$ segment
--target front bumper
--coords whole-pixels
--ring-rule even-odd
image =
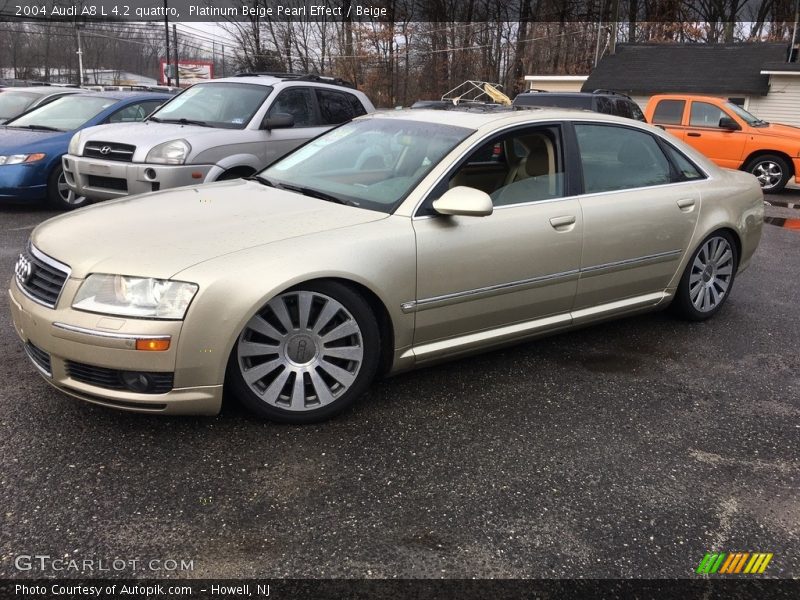
[[[15,200],[34,201],[43,199],[46,195],[46,173],[40,163],[28,164],[4,165],[0,166],[0,200]]]
[[[794,180],[796,184],[800,184],[800,156],[792,158],[794,173],[795,175]]]
[[[78,399],[113,408],[135,412],[175,415],[214,415],[220,411],[222,399],[222,385],[191,386],[177,366],[178,340],[183,324],[178,321],[160,321],[106,317],[61,306],[51,309],[35,302],[22,293],[13,280],[8,291],[13,323],[17,333],[26,346],[26,351],[33,364],[46,380],[57,389]],[[110,370],[166,373],[174,372],[173,388],[165,393],[138,393],[97,385],[76,379],[70,373],[68,365],[77,363]],[[134,337],[169,335],[172,339],[169,350],[161,352],[138,351],[131,348]],[[61,297],[72,298],[81,281],[68,279]],[[31,356],[31,347],[49,356],[49,370]]]
[[[213,179],[224,171],[215,165],[171,165],[132,163],[68,155],[61,158],[67,183],[73,191],[92,200],[106,200],[130,195],[146,193],[183,186],[194,185]]]

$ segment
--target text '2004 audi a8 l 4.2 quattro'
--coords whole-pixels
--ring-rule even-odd
[[[736,275],[748,265],[760,239],[763,217],[762,193],[753,175],[723,170],[663,131],[631,120],[576,111],[548,110],[485,114],[417,110],[368,115],[343,125],[313,140],[248,180],[229,181],[123,199],[54,218],[37,227],[19,258],[10,288],[12,318],[32,362],[53,386],[79,399],[126,410],[168,414],[215,414],[221,407],[223,389],[259,415],[282,422],[311,422],[329,417],[351,404],[377,376],[610,318],[670,306],[689,319],[702,320],[716,313],[730,296]]]

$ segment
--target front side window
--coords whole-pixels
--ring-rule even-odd
[[[704,102],[696,102],[692,102],[690,116],[690,126],[697,127],[701,127],[718,128],[720,119],[724,117],[729,117],[726,113],[716,106],[712,104]]]
[[[242,129],[247,125],[272,91],[273,87],[243,83],[213,83],[209,82],[194,85],[168,102],[150,118],[155,121],[203,125],[217,128]]]
[[[281,92],[270,108],[268,113],[268,117],[274,117],[277,113],[291,114],[294,118],[294,127],[308,127],[317,125],[317,120],[315,115],[312,96],[310,88],[301,88],[300,87],[287,89]]]
[[[669,162],[653,136],[648,133],[629,128],[609,125],[580,124],[576,122],[575,127],[582,163],[585,193],[595,193],[659,185],[672,182],[672,177]]]
[[[682,121],[685,105],[685,100],[660,100],[655,109],[652,120],[654,124],[673,125],[680,125]]]
[[[331,130],[278,161],[259,174],[266,183],[314,197],[387,213],[391,213],[426,175],[458,144],[472,133],[471,129],[435,123],[391,118],[373,118],[351,122]]]
[[[109,107],[117,103],[119,99],[79,94],[62,97],[46,105],[37,108],[17,118],[6,124],[7,126],[14,127],[53,129],[64,131],[71,131],[77,129]]]
[[[467,158],[449,177],[446,188],[437,189],[435,195],[439,196],[449,188],[464,186],[482,190],[490,196],[495,207],[534,202],[564,196],[564,166],[560,130],[557,126],[543,126],[531,128],[520,129],[484,143]]]

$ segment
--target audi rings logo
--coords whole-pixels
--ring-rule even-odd
[[[21,284],[25,284],[31,276],[33,271],[33,265],[24,255],[20,254],[15,266],[15,274],[17,279]]]
[[[107,145],[102,147],[101,147],[99,151],[102,155],[108,155],[111,151],[111,147]]]

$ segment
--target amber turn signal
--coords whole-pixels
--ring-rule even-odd
[[[170,345],[170,339],[157,339],[144,338],[136,340],[136,350],[151,351],[165,351],[169,349]]]

